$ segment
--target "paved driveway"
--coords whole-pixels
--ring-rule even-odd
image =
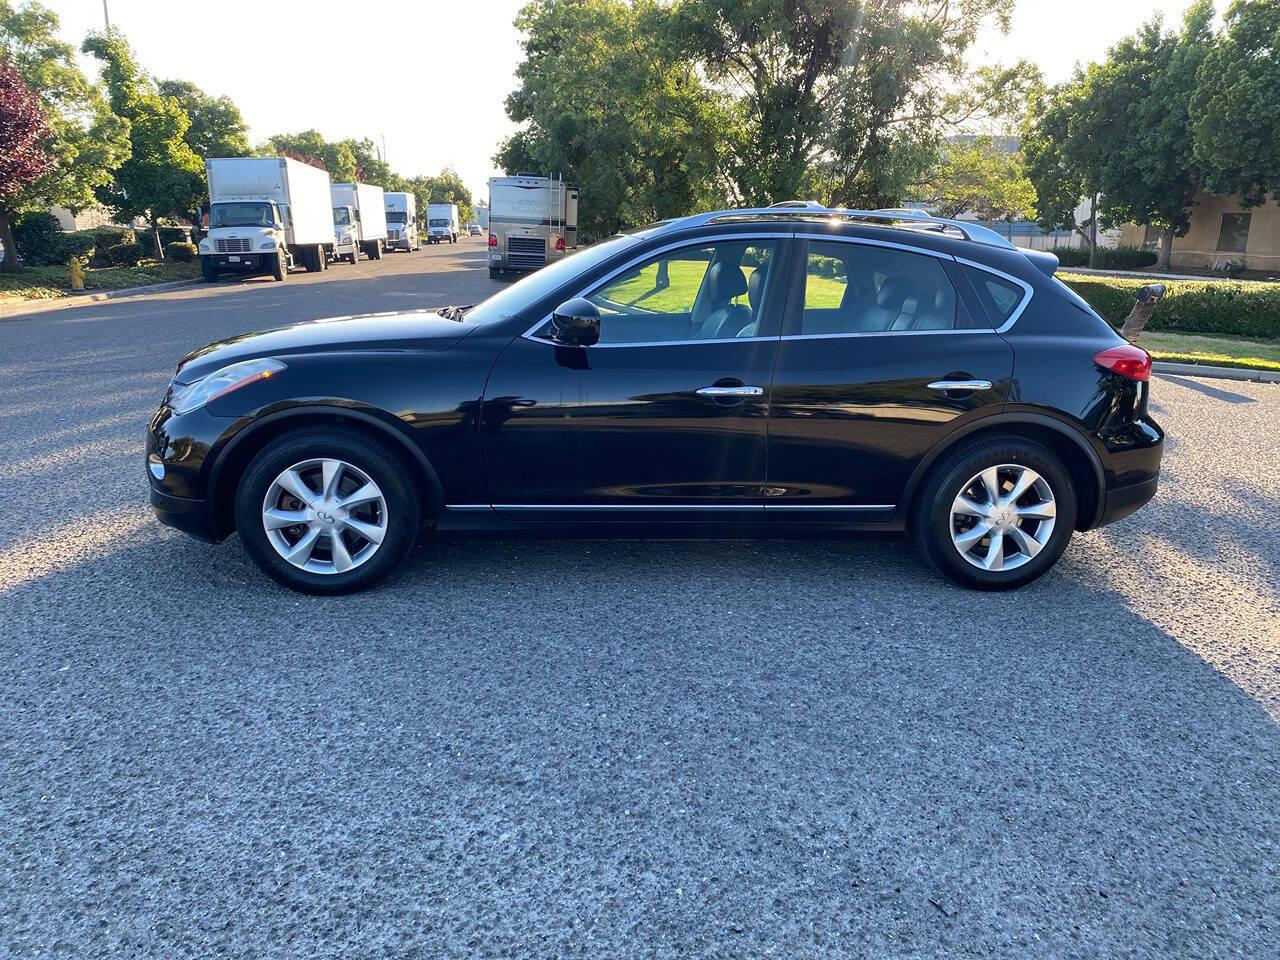
[[[195,345],[243,330],[337,313],[470,301],[491,288],[478,241],[275,284],[263,281],[64,309],[0,322],[0,953],[17,957],[829,956],[904,957],[1264,957],[1280,951],[1280,387],[1163,377],[1152,386],[1159,417],[1170,433],[1166,479],[1156,503],[1119,525],[1077,537],[1056,572],[1015,595],[965,593],[928,575],[898,541],[647,542],[444,541],[422,549],[388,587],[351,599],[312,599],[281,591],[255,572],[235,540],[211,549],[152,521],[141,468],[142,429],[178,356]]]

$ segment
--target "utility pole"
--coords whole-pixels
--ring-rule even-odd
[[[382,146],[382,157],[383,163],[389,165],[387,158],[387,151],[385,134],[381,134]]]
[[[108,8],[108,0],[103,0],[103,6],[105,26],[108,31],[111,26],[110,22]]]

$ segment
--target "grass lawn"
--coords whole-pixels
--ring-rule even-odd
[[[671,260],[668,266],[668,286],[657,290],[657,265],[652,263],[638,273],[612,285],[602,293],[611,301],[661,313],[686,313],[690,311],[709,264],[706,260]],[[845,290],[843,281],[809,275],[805,306],[812,308],[834,308],[839,306]],[[749,265],[741,269],[748,280],[754,268]],[[744,294],[732,302],[747,305],[747,299]]]
[[[200,263],[159,262],[152,260],[145,260],[135,267],[122,266],[99,268],[87,268],[84,273],[86,290],[103,290],[120,289],[176,280],[193,279],[200,276]],[[71,294],[69,266],[29,267],[17,274],[0,273],[0,302],[60,298]]]
[[[1273,371],[1280,371],[1280,341],[1261,341],[1221,336],[1210,336],[1153,331],[1142,333],[1138,344],[1149,351],[1156,360],[1183,363],[1214,365]]]

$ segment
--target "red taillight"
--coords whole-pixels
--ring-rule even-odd
[[[1095,363],[1105,369],[1122,376],[1139,381],[1149,381],[1152,360],[1148,352],[1134,345],[1128,344],[1103,350],[1094,357]]]
[[[488,238],[488,246],[493,247],[497,247],[498,243],[496,236],[491,233]]]
[[[556,240],[556,250],[562,252],[566,249],[566,245],[565,240],[562,236]]]

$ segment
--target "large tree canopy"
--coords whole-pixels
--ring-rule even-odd
[[[49,132],[40,99],[26,86],[17,70],[0,58],[0,243],[6,252],[0,267],[9,272],[17,272],[19,265],[8,204],[23,189],[37,180],[53,162],[45,147]]]
[[[211,97],[189,81],[165,80],[157,84],[158,93],[164,97],[172,98],[186,114],[191,123],[183,135],[184,141],[201,161],[210,158],[247,156],[249,152],[246,124],[237,106],[227,97]]]
[[[370,139],[327,141],[315,128],[296,134],[276,134],[258,147],[257,152],[263,155],[284,155],[327,170],[334,183],[360,182],[380,186],[387,190],[401,189],[404,181],[393,172],[377,153],[374,143]]]
[[[102,96],[77,67],[73,48],[57,39],[59,21],[53,12],[34,1],[16,9],[6,0],[0,0],[0,59],[7,59],[28,87],[40,97],[50,133],[45,145],[54,162],[42,176],[11,196],[7,202],[13,212],[45,209],[57,203],[76,211],[95,202],[95,188],[110,184],[113,170],[129,155],[128,122],[114,115]]]
[[[190,211],[205,191],[203,164],[183,138],[192,122],[175,98],[161,94],[154,83],[138,66],[124,37],[114,29],[101,33],[90,33],[82,48],[103,63],[102,74],[112,111],[128,121],[132,155],[116,169],[112,185],[97,189],[99,199],[126,220],[145,215],[153,227],[157,257],[164,257],[156,228],[160,218]]]
[[[494,160],[507,171],[561,174],[581,187],[580,230],[585,237],[611,232],[624,225],[642,223],[717,203],[723,198],[722,153],[735,121],[722,108],[721,99],[701,83],[697,70],[670,41],[669,10],[653,0],[538,0],[524,7],[515,23],[525,32],[525,59],[517,69],[520,86],[507,98],[507,113],[524,128],[504,144]]]
[[[1190,106],[1195,137],[1194,160],[1204,174],[1206,188],[1220,194],[1239,194],[1245,205],[1261,205],[1268,193],[1280,194],[1280,4],[1273,0],[1236,0],[1227,11],[1225,32],[1215,49],[1208,53],[1198,73],[1196,93]]]

